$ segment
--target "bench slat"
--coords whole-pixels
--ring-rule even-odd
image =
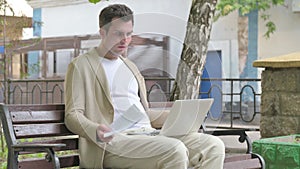
[[[53,111],[48,110],[40,111],[34,111],[29,110],[25,111],[17,111],[11,112],[11,114],[12,122],[15,124],[20,124],[27,123],[25,124],[32,123],[36,123],[55,122],[63,122],[64,120],[64,110],[51,110]]]
[[[75,156],[60,157],[59,158],[60,164],[62,169],[64,167],[79,166],[79,160],[80,162],[79,157],[79,155],[73,155]]]
[[[16,111],[29,111],[27,110],[34,111],[45,111],[49,110],[47,111],[58,110],[64,110],[65,107],[64,104],[43,104],[39,105],[41,104],[32,105],[20,104],[22,105],[15,104],[17,105],[5,105],[8,107],[9,111],[13,112]]]
[[[255,159],[250,159],[238,161],[229,162],[225,162],[224,165],[223,169],[260,169],[261,167],[261,166],[260,162],[258,158],[253,158]]]
[[[226,156],[225,160],[224,161],[225,163],[230,162],[238,161],[243,160],[247,160],[252,158],[251,155],[252,154],[237,154],[239,155],[234,155]]]
[[[39,124],[21,125],[14,125],[14,131],[17,139],[22,138],[34,138],[38,137],[55,136],[61,136],[74,135],[73,133],[69,131],[63,123],[50,123],[48,124]]]

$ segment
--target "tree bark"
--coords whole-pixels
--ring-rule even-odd
[[[217,0],[192,0],[192,3],[189,16],[186,32],[185,41],[184,39],[183,49],[177,70],[176,78],[173,87],[171,94],[170,100],[175,100],[194,99],[198,98],[199,94],[200,85],[202,72],[203,72],[207,51],[208,46],[208,42],[210,38],[211,30],[215,12]]]

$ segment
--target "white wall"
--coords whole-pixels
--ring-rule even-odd
[[[42,32],[41,36],[44,37],[67,36],[93,34],[97,32],[97,14],[94,14],[99,7],[91,4],[85,4],[83,5],[75,5],[59,7],[43,8],[42,11]]]
[[[136,34],[147,33],[153,33],[167,35],[171,37],[170,65],[177,65],[170,67],[169,74],[175,75],[179,56],[181,52],[185,32],[185,28],[191,1],[173,0],[163,0],[165,1],[158,0],[139,0],[138,2],[135,0],[112,0],[108,1],[103,1],[97,4],[88,3],[76,5],[42,8],[42,19],[43,23],[42,30],[42,37],[65,36],[92,34],[98,34],[98,16],[100,11],[109,4],[118,3],[125,3],[134,11],[135,17],[135,24],[134,31]]]
[[[219,40],[231,40],[235,39],[236,40],[238,36],[237,32],[238,30],[238,12],[233,12],[229,14],[229,15],[221,17],[215,22],[213,24],[211,35],[211,39],[212,41]]]
[[[108,1],[103,1],[97,4],[88,3],[57,7],[42,8],[42,18],[43,22],[42,31],[42,37],[94,34],[98,32],[98,15],[102,8],[110,4],[117,3],[125,3],[135,12],[135,34],[149,32],[167,35],[171,36],[170,57],[170,68],[169,73],[175,76],[178,62],[181,53],[183,40],[184,39],[186,23],[191,3],[191,0],[150,0],[112,0]],[[299,51],[300,23],[300,12],[296,13],[292,11],[292,0],[286,0],[286,7],[276,7],[266,12],[271,14],[271,19],[275,22],[277,29],[274,35],[269,39],[262,37],[266,30],[263,21],[259,18],[258,57],[261,58],[271,57],[298,51]],[[213,25],[211,35],[211,39],[208,50],[222,50],[223,72],[223,77],[238,77],[238,46],[237,42],[238,20],[238,13],[234,12],[227,16],[219,18]],[[220,49],[220,44],[223,44]]]
[[[238,34],[238,12],[234,12],[225,17],[221,17],[215,22],[213,24],[211,35],[211,39],[209,43],[208,50],[220,50],[222,53],[222,77],[225,78],[238,78],[239,76],[239,72],[238,67],[239,63],[238,52],[238,40],[237,42]]]
[[[286,0],[285,7],[281,6],[272,8],[271,10],[267,11],[271,16],[271,20],[275,23],[277,28],[276,32],[272,35],[270,39],[267,39],[263,36],[266,30],[265,24],[260,18],[259,23],[259,38],[258,45],[259,49],[258,50],[259,58],[264,58],[273,57],[300,51],[300,46],[299,48],[300,40],[300,12],[292,12],[292,0]]]
[[[120,1],[112,0],[108,1],[104,1],[97,4],[86,3],[84,4],[47,8],[43,8],[42,13],[43,26],[42,27],[42,37],[56,36],[93,34],[98,32],[98,15],[102,8],[109,4],[118,3],[125,3],[135,12],[135,27],[134,31],[137,33],[146,32],[153,32],[173,34],[175,36],[182,37],[182,32],[186,26],[181,24],[184,23],[187,17],[190,4],[190,1],[174,0],[167,0],[163,1],[157,0],[139,0],[138,2],[135,0],[126,0]]]

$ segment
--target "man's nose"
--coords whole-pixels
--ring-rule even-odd
[[[129,35],[123,34],[121,38],[121,41],[125,42],[129,40],[131,37],[131,35]]]
[[[131,35],[123,34],[122,37],[122,41],[124,39],[125,40],[131,37]]]

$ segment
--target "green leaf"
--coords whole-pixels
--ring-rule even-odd
[[[261,14],[261,18],[265,21],[269,20],[270,19],[270,15],[268,14]]]
[[[284,4],[284,0],[272,0],[272,3],[276,5],[280,5]]]
[[[272,33],[273,34],[276,30],[276,25],[273,23],[275,22],[269,21],[266,23],[267,30],[265,34],[263,35],[268,39],[269,39]]]
[[[95,4],[101,1],[102,0],[89,0],[90,3],[94,3]]]
[[[240,15],[244,16],[252,11],[256,10],[260,12],[263,12],[269,9],[274,6],[283,5],[284,5],[285,0],[219,0],[217,6],[217,14],[216,12],[215,22],[220,16],[225,16],[234,11],[237,10],[239,11]],[[262,13],[261,17],[266,23],[266,24],[267,31],[264,36],[268,39],[276,30],[276,25],[272,22],[270,20],[270,15]]]

